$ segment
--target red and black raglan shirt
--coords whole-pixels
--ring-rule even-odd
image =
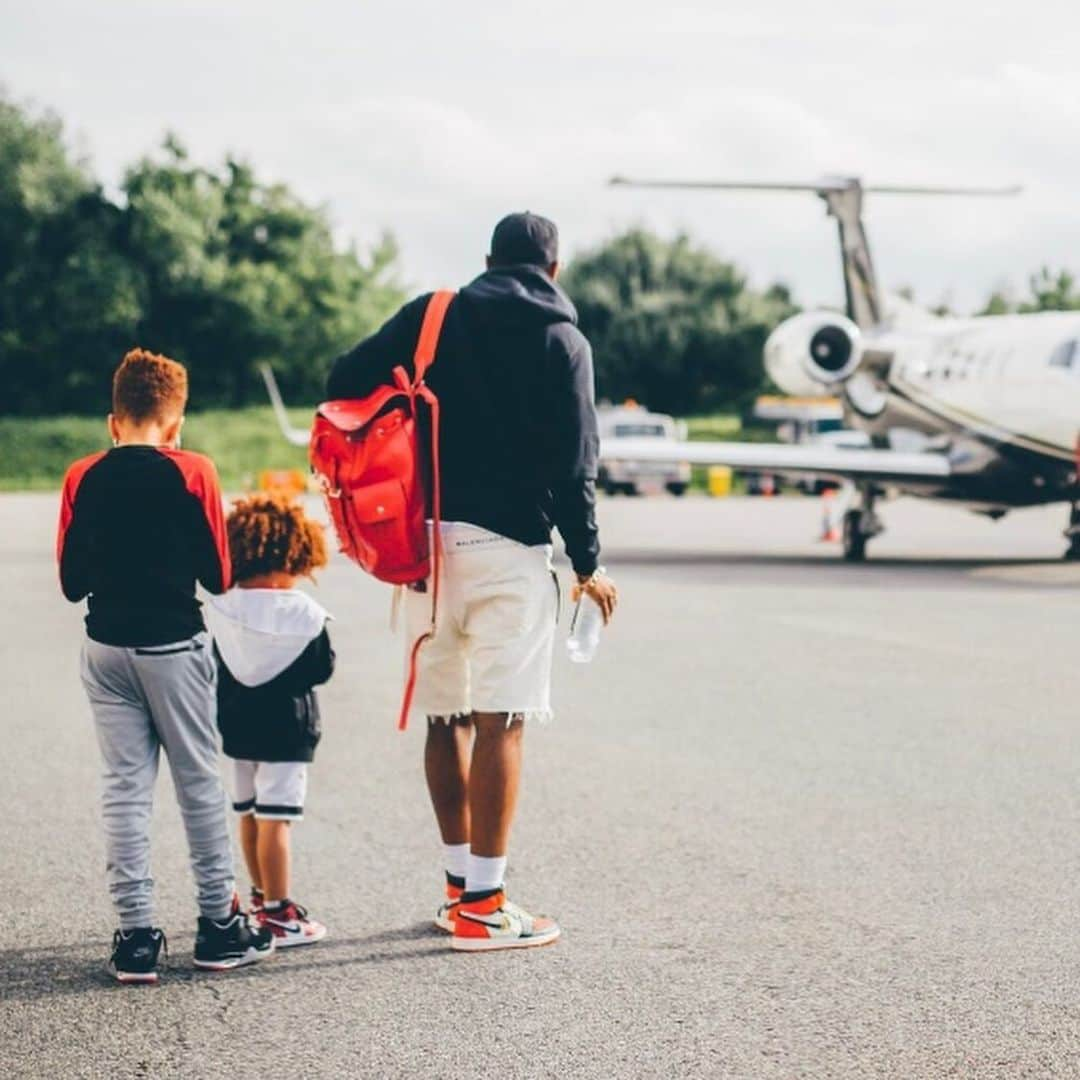
[[[216,470],[209,458],[191,452],[145,446],[124,446],[81,459],[68,468],[63,487],[57,545],[61,586],[66,599],[77,602],[88,596],[87,635],[103,644],[131,647],[166,644],[188,639],[206,628],[194,589],[197,580],[211,593],[223,593],[230,585],[231,570],[222,501]]]

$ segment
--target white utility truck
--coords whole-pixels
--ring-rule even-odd
[[[609,494],[637,495],[665,490],[673,495],[682,496],[688,488],[692,477],[689,463],[657,463],[628,460],[604,460],[603,447],[613,445],[621,439],[654,439],[672,442],[683,441],[687,438],[685,423],[665,414],[653,413],[631,401],[620,406],[601,406],[598,410],[599,429],[602,447],[598,481],[601,489]]]

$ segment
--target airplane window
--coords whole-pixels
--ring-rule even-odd
[[[1050,366],[1070,369],[1080,361],[1080,342],[1074,339],[1062,343],[1053,350],[1049,359]]]

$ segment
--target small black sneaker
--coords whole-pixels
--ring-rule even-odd
[[[274,950],[274,938],[271,931],[252,926],[246,913],[240,910],[238,902],[234,901],[233,911],[225,920],[217,921],[200,916],[198,922],[194,953],[194,964],[197,968],[214,971],[223,971],[255,963],[269,956]]]
[[[114,934],[112,954],[108,966],[109,970],[118,981],[125,984],[153,984],[158,982],[158,965],[160,953],[164,950],[167,958],[167,945],[165,936],[161,930],[156,928],[138,928],[128,931],[117,930]]]

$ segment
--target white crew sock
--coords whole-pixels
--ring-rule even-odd
[[[466,892],[484,892],[499,888],[504,884],[505,873],[507,864],[507,856],[489,857],[475,855],[470,852],[467,858],[466,877]]]
[[[449,844],[443,843],[445,871],[456,878],[465,878],[467,871],[467,861],[469,853],[469,843]]]

